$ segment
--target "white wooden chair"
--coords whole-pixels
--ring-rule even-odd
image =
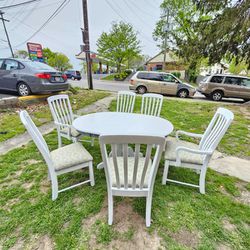
[[[224,108],[219,108],[212,119],[204,134],[198,134],[190,133],[183,131],[177,131],[176,136],[176,141],[166,141],[165,162],[165,166],[162,181],[163,186],[167,181],[171,182],[199,188],[200,193],[205,194],[205,180],[207,168],[210,158],[211,160],[212,155],[234,118],[234,116],[232,112]],[[178,181],[170,179],[168,177],[169,166],[181,167],[193,169],[200,173],[199,185],[192,184]],[[193,137],[201,138],[199,145],[192,145],[191,147],[187,147],[183,142],[179,141],[179,135],[181,134]]]
[[[118,92],[117,101],[117,107],[116,111],[119,112],[123,112],[132,113],[134,109],[134,107],[136,95],[134,92],[126,91],[120,91]]]
[[[64,95],[60,95],[50,96],[47,100],[57,129],[58,137],[58,147],[62,147],[62,138],[60,137],[64,137],[75,142],[77,142],[83,135],[78,132],[72,125],[72,122],[79,116],[74,114],[73,114],[70,102],[68,95],[62,94]],[[93,142],[94,138],[93,137],[91,142],[93,146],[94,140]]]
[[[93,167],[92,163],[93,159],[87,150],[83,147],[81,143],[77,142],[57,149],[50,152],[46,143],[42,135],[26,111],[21,111],[19,115],[22,122],[38,148],[42,155],[48,167],[48,176],[52,183],[52,200],[57,199],[59,193],[67,190],[90,182],[91,186],[95,185],[94,178]],[[89,179],[87,180],[63,189],[58,190],[58,181],[57,176],[66,173],[85,168],[87,167],[89,168]]]
[[[151,214],[152,196],[155,179],[165,142],[165,138],[149,136],[125,135],[104,135],[99,138],[107,183],[108,197],[108,223],[110,226],[113,222],[113,196],[145,197],[146,197],[146,226],[149,227],[151,222]],[[135,152],[134,157],[128,157],[128,144],[135,144]],[[143,157],[140,156],[140,145],[146,145],[146,155]],[[117,149],[118,145],[122,145],[123,152],[123,156],[117,156]],[[109,157],[107,151],[107,145],[111,145],[112,157]],[[156,145],[156,150],[154,156],[152,153],[152,149],[153,145]],[[153,157],[153,162],[151,159],[151,154]]]
[[[143,114],[155,116],[160,116],[160,114],[162,106],[163,100],[163,96],[159,94],[146,93],[148,94],[143,94],[142,97],[141,114]]]

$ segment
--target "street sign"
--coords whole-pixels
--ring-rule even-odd
[[[45,62],[44,61],[42,47],[42,45],[41,44],[33,43],[27,43],[28,52],[29,54],[29,58],[33,61]]]

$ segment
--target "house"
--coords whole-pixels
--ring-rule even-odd
[[[204,76],[214,74],[224,74],[228,73],[229,65],[223,62],[219,62],[221,63],[217,63],[209,66],[204,66],[200,68],[200,75]]]
[[[165,72],[180,72],[181,76],[179,77],[183,79],[185,78],[185,65],[181,59],[176,56],[173,52],[169,50],[169,51],[166,52],[165,66],[165,71],[164,69],[163,64],[164,66],[164,54],[165,52],[163,51],[159,53],[147,61],[145,64],[148,71],[160,71],[164,70]]]

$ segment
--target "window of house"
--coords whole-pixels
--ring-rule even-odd
[[[223,76],[213,76],[210,81],[210,82],[215,83],[222,83],[223,79]]]
[[[156,65],[156,70],[159,71],[157,70],[162,70],[163,68],[163,66],[161,65]]]

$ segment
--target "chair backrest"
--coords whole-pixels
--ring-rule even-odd
[[[218,108],[218,109],[215,114],[205,132],[202,137],[200,142],[199,147],[200,150],[209,151],[214,151],[230,125],[234,118],[234,114],[231,111],[224,108]]]
[[[159,94],[155,94],[150,93],[146,94],[143,94],[142,97],[141,114],[143,114],[155,116],[160,116],[161,108],[162,108],[163,96]]]
[[[48,98],[47,99],[53,118],[55,122],[63,124],[72,125],[74,118],[70,102],[68,95],[66,95],[62,94],[64,95],[59,95],[51,96]],[[63,127],[65,126],[61,126],[61,129],[65,128]]]
[[[47,164],[51,164],[50,153],[48,146],[42,135],[36,126],[27,112],[28,111],[23,110],[19,112],[19,114],[21,121],[25,127],[35,143],[45,160]]]
[[[108,188],[110,189],[115,188],[120,190],[118,191],[138,191],[145,190],[145,188],[149,189],[153,187],[156,174],[159,164],[163,150],[165,142],[165,138],[161,137],[150,136],[118,135],[103,135],[99,137],[101,149],[102,157],[104,165]],[[131,143],[135,148],[134,157],[128,156],[128,143],[131,147]],[[144,157],[141,156],[140,150],[142,145],[146,146],[146,152]],[[107,150],[107,145],[111,145],[112,156],[109,158]],[[122,147],[123,156],[117,156],[117,148]],[[155,144],[157,150],[151,150]],[[153,161],[151,161],[151,156],[153,156]],[[148,185],[145,187],[145,183]]]
[[[116,111],[119,112],[123,112],[132,113],[134,109],[134,107],[136,95],[134,92],[126,91],[120,91],[118,92],[117,103],[117,107]]]

